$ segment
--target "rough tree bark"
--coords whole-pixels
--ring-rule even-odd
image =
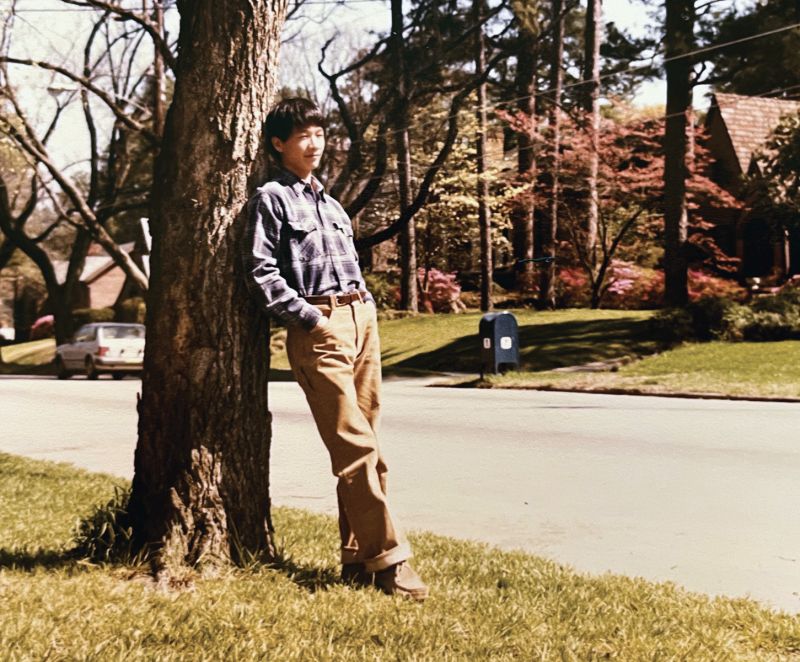
[[[391,42],[393,71],[397,94],[393,115],[393,122],[398,174],[400,205],[400,214],[403,215],[412,205],[410,149],[408,126],[408,80],[404,54],[402,0],[391,0]],[[401,269],[400,309],[418,312],[417,270],[415,226],[413,218],[401,229],[399,241]]]
[[[665,158],[664,169],[664,193],[665,245],[664,265],[665,275],[665,303],[678,307],[688,302],[688,275],[687,248],[688,226],[686,191],[688,143],[687,128],[692,96],[691,83],[691,58],[685,56],[693,48],[695,13],[694,0],[667,0],[665,45],[667,88],[666,121],[664,141]]]
[[[153,132],[159,137],[163,136],[164,122],[164,87],[165,81],[164,60],[162,52],[158,47],[154,47],[154,54],[153,81]],[[153,5],[153,19],[154,27],[160,39],[164,40],[164,8],[161,0],[154,0]]]
[[[476,144],[477,188],[479,229],[480,235],[481,291],[481,310],[485,312],[493,309],[492,295],[493,255],[491,217],[489,202],[489,188],[486,176],[486,128],[487,124],[486,101],[486,83],[482,81],[477,90],[478,107],[476,112],[478,124]],[[476,74],[480,76],[486,67],[485,38],[482,26],[476,33],[475,44],[475,60]],[[484,0],[473,0],[473,9],[476,26],[482,24],[484,12]]]
[[[544,256],[555,257],[556,253],[558,225],[560,163],[561,165],[560,144],[561,101],[563,86],[563,72],[562,63],[564,51],[564,35],[565,21],[563,0],[552,0],[553,43],[550,67],[550,84],[552,99],[550,110],[551,138],[552,143],[550,149],[552,154],[550,178],[551,186],[551,195],[549,216],[543,239],[542,252]],[[544,308],[555,308],[556,263],[553,259],[542,269],[539,305]]]
[[[599,159],[600,97],[600,48],[603,36],[602,15],[602,0],[587,0],[587,7],[584,44],[585,49],[583,78],[585,82],[583,92],[583,109],[587,115],[591,149],[589,157],[587,181],[588,196],[586,230],[586,252],[594,266],[597,262],[596,251],[599,216],[598,183]]]
[[[235,0],[224,2],[178,2],[181,19],[174,99],[167,114],[163,146],[156,165],[151,226],[153,237],[151,288],[147,300],[148,341],[145,358],[134,479],[129,509],[136,542],[151,548],[154,572],[167,582],[185,565],[212,567],[246,555],[272,554],[268,471],[271,432],[267,398],[268,324],[247,295],[239,254],[247,195],[263,175],[262,125],[274,90],[280,34],[287,0]]]

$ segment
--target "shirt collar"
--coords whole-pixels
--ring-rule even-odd
[[[324,199],[324,188],[321,182],[311,173],[308,182],[302,180],[295,174],[285,169],[281,169],[276,179],[281,182],[291,187],[298,196],[302,195],[307,188],[316,192],[320,199]]]

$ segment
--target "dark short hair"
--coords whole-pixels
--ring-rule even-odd
[[[319,126],[325,129],[325,119],[320,109],[315,103],[308,99],[300,97],[284,99],[274,105],[268,114],[264,126],[264,138],[266,148],[272,157],[280,164],[281,156],[272,144],[272,138],[276,137],[282,141],[287,141],[293,130],[305,128],[309,126]]]

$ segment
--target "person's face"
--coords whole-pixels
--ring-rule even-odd
[[[312,125],[298,129],[294,129],[287,139],[283,141],[276,137],[272,137],[272,145],[280,153],[283,167],[302,179],[306,179],[319,164],[325,147],[325,140],[324,129],[319,126]]]

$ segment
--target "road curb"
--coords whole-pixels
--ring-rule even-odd
[[[800,398],[780,397],[752,396],[729,395],[712,393],[695,393],[667,392],[659,393],[634,389],[610,388],[577,388],[559,387],[544,385],[521,386],[507,387],[508,390],[528,390],[596,394],[623,395],[691,399],[743,401],[790,403],[800,403]],[[500,389],[507,388],[492,385],[482,385],[478,388]]]

